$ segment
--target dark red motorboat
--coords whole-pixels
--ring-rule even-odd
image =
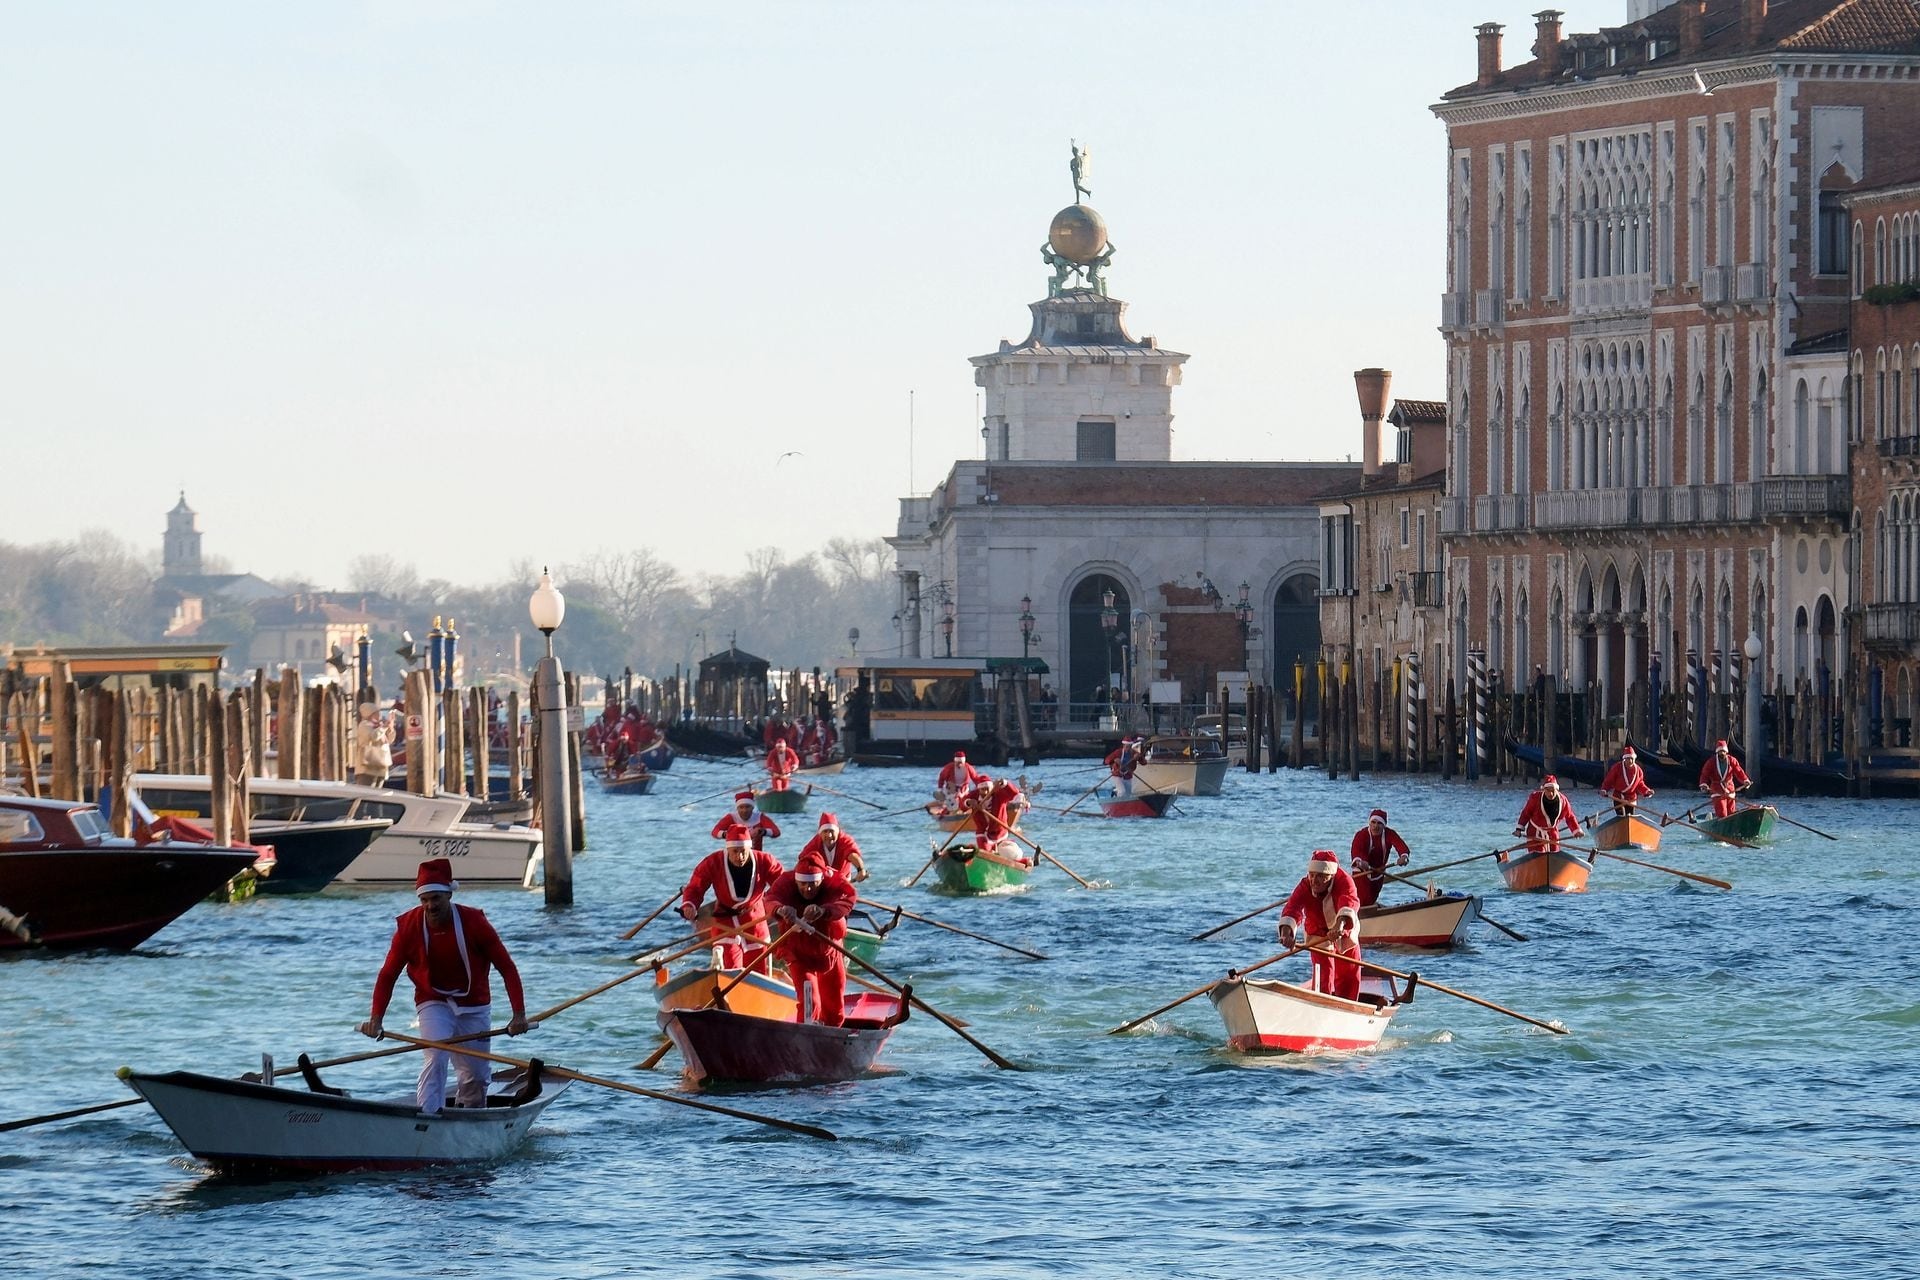
[[[95,806],[81,802],[0,795],[0,926],[0,950],[39,946],[64,949],[98,947],[128,949],[139,945],[257,860],[258,850],[172,842],[142,844],[112,836]]]
[[[849,993],[846,998],[843,1024],[837,1027],[737,1013],[721,1009],[663,1008],[658,1015],[659,1025],[681,1052],[687,1077],[697,1085],[721,1082],[766,1083],[847,1081],[869,1070],[894,1027],[906,1019],[909,1007],[900,997],[870,992]]]

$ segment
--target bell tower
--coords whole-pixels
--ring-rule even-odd
[[[168,514],[163,549],[163,578],[197,577],[202,574],[201,534],[198,528],[197,514],[187,505],[183,490],[176,505]]]

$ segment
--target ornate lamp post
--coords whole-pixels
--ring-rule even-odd
[[[944,606],[944,610],[940,623],[945,645],[945,656],[949,658],[953,657],[953,635],[956,623],[952,602],[948,601]]]
[[[1110,659],[1110,670],[1117,661],[1118,648],[1121,638],[1119,631],[1119,620],[1116,604],[1117,597],[1113,589],[1107,588],[1101,594],[1102,607],[1100,618],[1102,628],[1108,642]],[[1118,691],[1109,687],[1109,702],[1113,701],[1115,695]],[[1123,683],[1126,673],[1121,672]]]
[[[891,617],[891,624],[896,633],[896,657],[901,656],[904,650],[904,636],[902,615],[896,611]]]
[[[538,745],[540,766],[539,782],[542,823],[545,902],[550,906],[571,905],[573,898],[571,868],[572,836],[568,799],[569,789],[570,747],[562,668],[553,650],[552,634],[561,625],[565,611],[564,596],[553,585],[545,568],[528,604],[532,623],[546,638],[546,653],[537,663],[534,686],[540,709]]]
[[[1023,645],[1023,662],[1030,654],[1031,645],[1039,639],[1035,632],[1036,619],[1031,610],[1031,596],[1023,596],[1020,601],[1021,609],[1019,623]]]
[[[371,674],[371,642],[369,634],[363,628],[356,641],[356,657],[359,686],[358,692],[363,696],[371,693],[373,685]]]
[[[857,658],[857,649],[859,640],[861,635],[860,630],[856,627],[851,627],[848,632],[848,639],[850,647],[850,654]]]

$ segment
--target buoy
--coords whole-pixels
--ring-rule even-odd
[[[116,1070],[115,1074],[117,1078],[124,1081],[130,1078],[133,1073],[130,1067],[126,1065],[122,1065]]]

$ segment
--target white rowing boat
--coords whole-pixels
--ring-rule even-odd
[[[1440,950],[1465,942],[1468,927],[1477,906],[1477,899],[1469,895],[1445,894],[1401,904],[1375,904],[1361,909],[1359,935],[1362,946],[1392,946]]]
[[[1378,1044],[1399,1005],[1350,1001],[1289,983],[1273,980],[1230,978],[1217,983],[1208,994],[1226,1027],[1230,1047],[1238,1051],[1273,1051],[1305,1053],[1367,1049]]]

